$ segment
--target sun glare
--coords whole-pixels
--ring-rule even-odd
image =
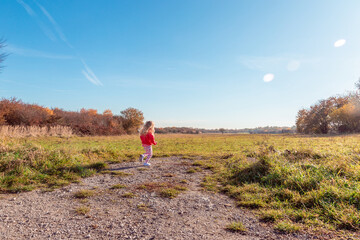
[[[342,47],[344,44],[345,46],[346,40],[344,39],[340,39],[338,40],[334,43],[334,47]]]
[[[274,74],[270,73],[266,74],[265,74],[263,78],[264,82],[271,82],[274,78]]]

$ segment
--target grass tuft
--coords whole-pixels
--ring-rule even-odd
[[[131,192],[126,192],[128,193],[125,193],[121,196],[124,198],[134,198],[137,196],[135,194]]]
[[[72,195],[76,198],[80,198],[81,199],[90,197],[95,195],[95,191],[91,190],[80,190],[76,192]]]
[[[112,189],[119,189],[126,188],[126,185],[120,184],[115,184],[117,185],[113,185],[113,186],[109,188]]]
[[[133,175],[132,173],[128,173],[120,171],[105,170],[100,172],[103,174],[108,174],[121,177],[129,176]]]
[[[301,228],[297,225],[290,222],[291,221],[284,220],[279,222],[274,226],[275,231],[276,230],[284,233],[288,233],[299,232]]]
[[[90,208],[85,206],[80,206],[82,207],[79,207],[76,209],[75,210],[77,214],[81,215],[85,215],[90,212]]]
[[[160,196],[165,198],[169,198],[172,199],[177,197],[180,193],[180,191],[174,188],[166,188],[168,189],[164,189],[160,191]]]
[[[142,204],[138,204],[137,207],[139,210],[146,211],[148,210],[148,205],[147,205],[143,203]]]
[[[247,230],[245,226],[244,226],[242,222],[234,222],[230,223],[230,224],[226,226],[226,229],[233,232],[246,232]]]

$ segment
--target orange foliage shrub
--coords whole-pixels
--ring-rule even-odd
[[[75,134],[82,135],[118,135],[137,132],[137,130],[142,125],[144,117],[141,111],[133,108],[129,108],[121,112],[122,116],[117,116],[112,114],[111,110],[105,110],[103,114],[98,114],[96,109],[86,109],[82,108],[80,112],[66,111],[58,108],[50,109],[34,104],[27,104],[15,98],[3,99],[0,102],[0,125],[21,126],[37,126],[41,127],[48,126],[64,126],[69,127],[73,130]]]

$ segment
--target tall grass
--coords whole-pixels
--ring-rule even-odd
[[[70,127],[62,126],[41,127],[37,126],[0,126],[0,137],[17,137],[15,138],[24,137],[38,137],[43,136],[41,137],[47,136],[68,137],[69,137],[73,136],[73,132],[71,128]]]

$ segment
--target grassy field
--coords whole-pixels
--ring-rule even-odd
[[[239,206],[252,209],[262,221],[273,222],[276,230],[289,232],[310,229],[344,230],[357,231],[360,227],[360,136],[356,135],[346,136],[318,137],[279,135],[163,135],[157,134],[158,146],[154,146],[154,157],[179,156],[194,160],[191,171],[209,169],[213,172],[204,179],[203,186],[210,191],[224,192],[235,199]],[[82,177],[90,176],[103,169],[111,162],[116,162],[136,160],[143,150],[138,136],[122,136],[118,137],[82,137],[60,138],[50,137],[42,138],[0,139],[0,192],[11,192],[27,191],[37,188],[51,189],[78,181]]]

